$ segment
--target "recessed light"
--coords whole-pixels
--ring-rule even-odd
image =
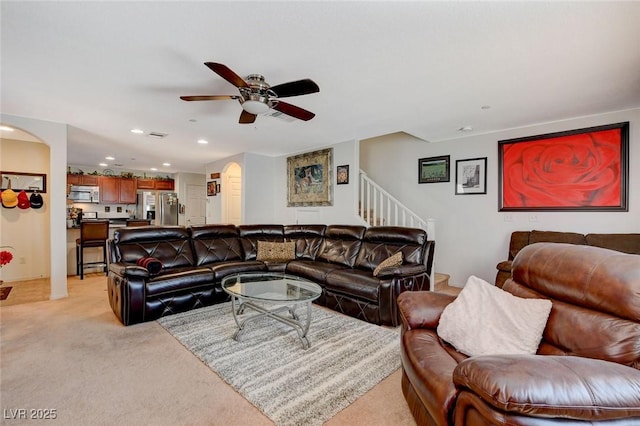
[[[107,167],[109,165],[106,163],[99,163],[99,166],[103,167]]]
[[[150,168],[151,171],[157,171],[158,169],[154,167]]]
[[[208,141],[203,139],[199,139],[197,142],[200,144],[208,144]]]
[[[137,129],[132,129],[131,132],[136,134],[140,134],[144,133],[144,131],[140,129],[135,128]]]
[[[111,161],[115,160],[115,157],[111,156],[106,156],[105,159]]]
[[[171,164],[167,162],[163,163],[163,166],[167,166],[165,167],[171,166]]]
[[[0,130],[5,131],[11,132],[15,130],[11,127],[7,126],[0,126]]]

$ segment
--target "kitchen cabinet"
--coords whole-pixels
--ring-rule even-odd
[[[101,176],[100,181],[100,200],[102,203],[121,204],[136,204],[136,179]]]
[[[138,178],[136,185],[137,189],[154,190],[174,190],[174,180],[165,180],[149,178]]]
[[[155,189],[155,179],[147,178],[138,178],[136,183],[137,189]]]
[[[172,180],[156,180],[155,185],[155,189],[160,190],[174,190],[174,181]]]
[[[99,184],[99,176],[95,175],[71,174],[67,174],[67,184],[75,185],[98,186]]]

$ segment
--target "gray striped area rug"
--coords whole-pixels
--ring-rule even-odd
[[[279,322],[265,318],[247,325],[238,343],[231,338],[237,327],[232,316],[230,302],[161,318],[157,322],[230,385],[278,425],[320,425],[346,407],[400,367],[399,330],[377,326],[313,305],[311,326],[308,334],[312,347],[304,350],[295,330]],[[304,320],[307,309],[298,308],[297,312]],[[244,315],[255,315],[248,308]]]

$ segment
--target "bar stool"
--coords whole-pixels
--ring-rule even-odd
[[[76,239],[77,274],[80,275],[81,281],[84,277],[84,268],[100,265],[104,265],[105,276],[107,273],[107,253],[106,244],[109,237],[109,220],[93,220],[91,221],[82,221],[80,224],[80,238]],[[90,262],[84,263],[84,248],[102,247],[103,251],[103,257],[102,261]]]
[[[126,221],[126,226],[129,227],[149,226],[151,221],[147,219],[129,219],[127,220]]]

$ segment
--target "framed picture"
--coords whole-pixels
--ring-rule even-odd
[[[629,122],[620,123],[509,140],[498,141],[499,193],[499,211],[628,211],[628,178]]]
[[[486,184],[487,168],[487,157],[478,158],[459,160],[456,161],[456,184],[455,195],[481,194],[486,194],[487,192]]]
[[[41,193],[47,193],[46,182],[46,174],[34,173],[13,172],[9,171],[0,171],[0,189],[3,190],[11,188],[14,192],[19,193],[22,189],[26,192],[32,192],[37,191]]]
[[[336,181],[338,185],[344,184],[348,184],[349,182],[349,165],[344,165],[340,166],[337,166]]]
[[[332,205],[332,160],[333,148],[326,149],[289,157],[287,159],[287,199],[289,207],[302,206],[327,206]]]
[[[216,196],[217,193],[216,188],[216,182],[214,181],[208,181],[207,184],[207,196]]]
[[[221,186],[219,182],[216,182],[215,187],[215,191],[216,193],[220,193],[221,191]]]
[[[425,183],[450,182],[450,155],[445,156],[431,157],[419,159],[419,183]]]

